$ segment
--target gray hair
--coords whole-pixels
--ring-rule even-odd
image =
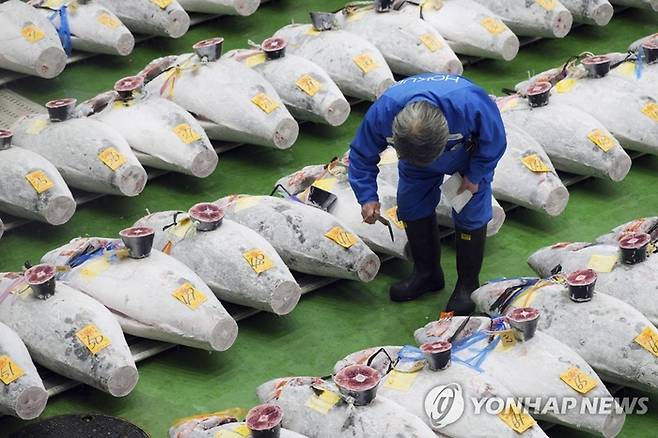
[[[431,164],[441,153],[445,147],[449,137],[449,129],[447,120],[441,110],[436,106],[424,101],[418,101],[406,105],[396,116],[393,123],[393,146],[396,150],[400,158],[421,166]]]

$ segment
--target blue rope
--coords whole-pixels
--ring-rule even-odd
[[[636,58],[635,67],[635,75],[636,79],[640,79],[643,73],[644,63],[646,56],[646,54],[644,48],[640,48],[640,49],[637,54]]]
[[[68,18],[68,9],[66,5],[63,5],[50,16],[47,18],[52,22],[56,29],[62,45],[64,50],[66,54],[70,56],[72,52],[72,48],[71,35],[69,23]],[[59,18],[59,26],[55,22],[56,18]]]
[[[483,372],[481,365],[483,364],[490,352],[494,350],[500,341],[500,337],[497,337],[484,348],[476,353],[475,355],[464,359],[458,357],[456,353],[467,350],[474,345],[492,336],[481,330],[467,338],[464,338],[454,343],[452,349],[452,360],[463,364],[479,372]]]
[[[72,269],[78,267],[95,258],[103,256],[107,252],[117,249],[118,245],[117,243],[111,243],[106,246],[95,247],[90,245],[86,248],[80,253],[71,258],[66,264],[68,266]],[[116,257],[115,253],[112,257]]]

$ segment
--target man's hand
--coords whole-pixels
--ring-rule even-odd
[[[462,184],[459,189],[457,193],[458,194],[460,194],[467,190],[471,192],[473,194],[477,193],[479,190],[479,184],[475,184],[470,181],[466,176],[465,177],[464,175]]]
[[[374,224],[377,220],[380,215],[381,204],[376,201],[372,201],[367,203],[362,206],[362,212],[361,212],[364,222],[370,224]]]

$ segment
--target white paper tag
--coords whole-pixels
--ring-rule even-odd
[[[444,197],[449,205],[459,214],[472,198],[473,194],[468,190],[466,190],[460,194],[457,193],[463,182],[463,178],[458,174],[454,174],[449,178],[440,186]]]

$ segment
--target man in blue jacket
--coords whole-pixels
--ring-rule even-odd
[[[362,215],[365,222],[375,224],[380,214],[380,205],[377,192],[377,182],[379,155],[390,144],[399,155],[398,218],[405,222],[409,245],[414,262],[414,270],[411,277],[392,286],[389,295],[394,302],[412,300],[427,292],[442,290],[445,285],[443,272],[440,265],[440,241],[434,211],[440,200],[444,175],[460,174],[464,179],[460,191],[470,190],[474,196],[459,214],[453,210],[456,235],[458,281],[446,309],[459,314],[469,314],[475,309],[470,294],[479,287],[479,275],[483,260],[487,225],[492,217],[492,195],[491,184],[495,169],[506,148],[505,129],[497,106],[483,89],[461,76],[442,74],[423,74],[402,80],[391,87],[369,109],[351,145],[349,159],[349,181],[362,207]]]

